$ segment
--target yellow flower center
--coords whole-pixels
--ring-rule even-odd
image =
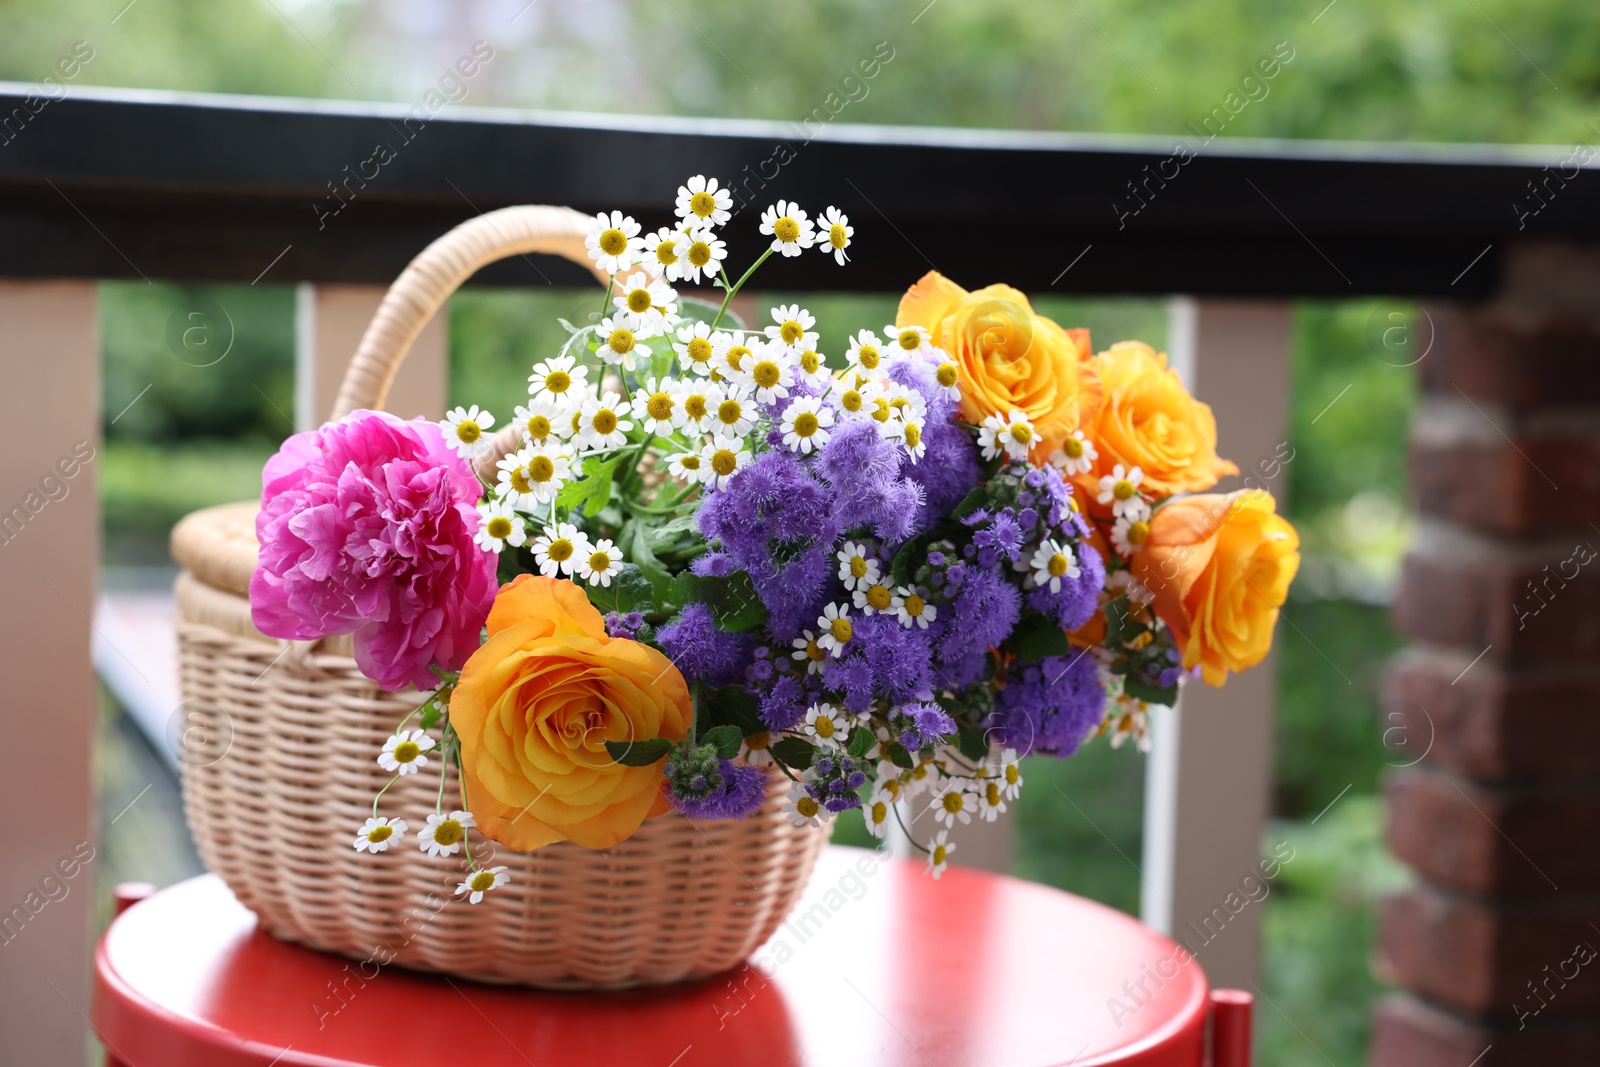
[[[1125,479],[1117,481],[1114,485],[1112,491],[1115,499],[1119,501],[1125,501],[1133,497],[1136,492],[1136,487],[1129,481]]]
[[[1126,536],[1129,544],[1142,544],[1147,540],[1150,531],[1148,523],[1142,521],[1137,521],[1129,525]]]
[[[1065,574],[1068,569],[1068,561],[1066,556],[1060,553],[1056,553],[1049,560],[1047,564],[1048,573],[1053,577],[1059,577]]]
[[[941,844],[934,847],[932,854],[933,862],[935,866],[943,866],[947,858],[947,846]]]
[[[479,440],[482,435],[481,427],[473,420],[463,420],[458,425],[456,431],[459,439],[465,443],[471,444]]]
[[[517,493],[528,493],[532,491],[532,485],[528,479],[527,470],[522,467],[512,468],[508,475],[508,482]]]
[[[770,747],[771,739],[771,734],[768,732],[760,732],[745,738],[745,744],[748,749],[752,751],[764,751]]]
[[[897,800],[901,786],[900,782],[897,778],[885,780],[882,784],[882,791],[892,800]]]
[[[661,264],[669,266],[675,263],[679,258],[676,252],[676,241],[664,240],[656,246],[655,253],[656,257]]]
[[[871,821],[873,825],[880,825],[886,822],[887,816],[887,806],[882,800],[873,803],[870,814]]]
[[[581,411],[575,411],[571,418],[571,429],[573,434],[577,434],[581,432],[581,425],[582,415]]]
[[[764,360],[755,364],[752,370],[752,377],[758,387],[769,389],[778,384],[781,378],[781,369],[776,362]]]
[[[848,234],[845,226],[841,223],[835,223],[830,227],[829,234],[829,241],[832,248],[837,249],[841,249],[845,247],[848,241]]]
[[[814,728],[818,737],[825,739],[831,739],[835,731],[834,724],[830,716],[822,715],[815,720]]]
[[[712,249],[708,243],[701,241],[697,241],[690,244],[687,257],[691,264],[698,268],[704,268],[712,260]]]
[[[692,194],[689,202],[691,211],[700,218],[707,218],[712,216],[716,208],[716,199],[714,195],[708,192],[703,191]]]
[[[880,611],[885,610],[889,607],[892,601],[892,595],[889,589],[880,584],[870,586],[866,594],[866,600],[873,608]]]
[[[699,456],[691,453],[683,455],[679,461],[681,468],[691,471],[698,471],[701,466],[701,461]]]
[[[795,417],[793,424],[793,430],[798,436],[808,438],[816,433],[819,427],[818,417],[814,413],[808,412],[803,412]]]
[[[792,320],[787,320],[780,325],[780,335],[784,342],[792,345],[801,339],[804,334],[804,329],[799,322]]]
[[[492,889],[495,882],[495,875],[488,870],[480,870],[471,877],[468,884],[471,891],[482,892]]]
[[[1033,438],[1033,429],[1028,423],[1014,423],[1009,428],[1009,433],[1014,442],[1021,444],[1029,444]]]
[[[571,541],[565,538],[557,538],[551,542],[547,550],[547,557],[551,560],[559,563],[570,559],[574,551],[574,546]]]
[[[876,346],[870,345],[863,345],[858,348],[857,357],[860,367],[869,370],[877,369],[881,361],[881,356]]]
[[[380,825],[375,827],[367,833],[366,837],[369,842],[375,843],[379,843],[388,839],[392,836],[394,831],[392,826],[388,825]]]
[[[651,309],[653,305],[653,299],[648,289],[633,289],[627,294],[626,303],[629,310],[636,314],[641,314]]]
[[[925,601],[920,595],[913,593],[907,596],[904,600],[904,606],[906,613],[914,618],[919,617],[925,610]]]
[[[618,423],[618,418],[612,410],[602,408],[594,414],[592,421],[594,429],[601,434],[608,435],[616,430]]]
[[[717,475],[724,477],[732,474],[737,468],[737,456],[734,451],[727,449],[720,449],[713,453],[711,462],[712,468]]]
[[[1069,458],[1074,460],[1079,459],[1084,455],[1084,441],[1075,437],[1065,439],[1062,446],[1063,453]]]
[[[784,243],[791,243],[797,240],[800,232],[800,225],[793,217],[784,216],[777,219],[773,225],[774,236]]]
[[[628,240],[626,235],[622,230],[615,228],[608,228],[601,233],[598,243],[600,250],[607,255],[615,256],[620,254],[628,247]]]
[[[635,337],[632,331],[624,328],[619,328],[612,331],[608,338],[607,345],[615,352],[619,354],[625,354],[631,351],[635,345]],[[630,307],[633,301],[630,296]]]
[[[888,422],[893,414],[893,409],[888,400],[880,397],[874,401],[874,410],[871,415],[874,420],[883,423]]]
[[[814,640],[808,640],[805,651],[809,659],[819,662],[825,659],[827,654],[825,650]]]
[[[1004,774],[1005,780],[1008,785],[1017,785],[1020,779],[1019,770],[1015,764],[1008,764],[1004,769]]]
[[[853,638],[853,628],[850,620],[846,617],[841,616],[832,620],[830,624],[829,631],[832,637],[841,644],[847,643]]]
[[[547,391],[554,393],[563,393],[571,386],[572,378],[566,371],[555,370],[546,375],[544,386]]]
[[[840,405],[846,410],[853,413],[859,411],[863,403],[863,399],[858,390],[850,389],[841,394]]]
[[[662,420],[670,419],[673,412],[674,400],[670,393],[663,392],[656,392],[650,396],[646,405],[648,413],[653,419]]]
[[[732,399],[726,399],[721,402],[717,410],[717,417],[723,423],[730,426],[739,422],[742,417],[742,405],[739,401]]]
[[[526,424],[530,437],[536,440],[541,440],[546,438],[551,434],[552,426],[548,417],[542,414],[536,414],[529,417]]]
[[[591,570],[602,573],[609,571],[612,562],[611,557],[608,553],[601,551],[597,551],[592,553],[589,559],[589,565]]]
[[[867,573],[868,565],[866,559],[862,556],[852,556],[849,562],[850,571],[853,577],[858,579],[863,577]]]
[[[710,360],[713,354],[713,346],[708,338],[696,336],[690,339],[686,347],[688,357],[693,363],[704,364]]]
[[[730,368],[736,371],[740,370],[745,357],[752,355],[751,349],[742,345],[731,345],[725,355],[725,361]]]
[[[954,814],[964,810],[964,798],[962,793],[953,790],[945,793],[941,800],[941,805],[944,811]]]
[[[512,521],[504,516],[495,516],[488,521],[487,531],[491,537],[502,540],[509,537],[513,529]],[[396,747],[396,758],[402,762],[408,762],[416,756],[416,746],[408,742]],[[407,750],[408,744],[411,756],[401,756],[402,750]]]
[[[704,418],[707,414],[706,399],[703,394],[689,394],[683,400],[684,409],[687,415],[696,420]]]
[[[801,354],[799,362],[802,368],[807,374],[814,374],[821,368],[821,358],[818,353],[813,350],[807,350]]]
[[[899,334],[897,340],[901,348],[908,351],[918,350],[921,346],[922,342],[920,333],[914,329],[904,329]]]
[[[906,423],[904,427],[903,435],[906,446],[911,449],[914,450],[920,447],[920,429],[916,423]]]
[[[985,787],[985,799],[992,806],[998,806],[1001,800],[1001,790],[999,785],[996,781],[990,780]]]
[[[802,816],[809,819],[817,815],[820,809],[818,802],[813,798],[807,795],[799,798],[796,802],[796,811]]]
[[[449,846],[461,841],[464,836],[464,829],[459,821],[452,819],[445,819],[434,827],[432,837],[435,842],[444,846]]]
[[[555,473],[555,464],[550,457],[543,455],[536,455],[530,459],[526,469],[532,480],[541,484],[550,481]]]
[[[944,362],[936,370],[936,381],[942,387],[948,388],[954,386],[959,379],[959,368],[953,362]]]

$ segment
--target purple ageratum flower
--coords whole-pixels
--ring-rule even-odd
[[[613,613],[608,613],[603,617],[609,638],[634,639],[645,622],[643,615],[636,611],[631,611],[625,614]]]
[[[1021,595],[1013,584],[995,571],[969,568],[965,582],[949,605],[949,623],[939,643],[938,652],[941,660],[948,662],[983,653],[1000,645],[1011,632],[1019,618],[1022,605]],[[947,613],[941,610],[941,622]]]
[[[989,560],[984,566],[993,566],[992,558],[995,553],[1003,554],[1009,561],[1015,562],[1023,546],[1023,532],[1015,514],[1009,509],[1002,509],[994,515],[988,523],[973,534],[973,544],[979,547],[981,560]],[[986,556],[983,552],[984,548],[995,550]]]
[[[712,686],[726,685],[739,677],[750,660],[755,641],[749,635],[728,633],[718,628],[709,607],[702,603],[691,603],[683,608],[678,618],[658,631],[656,639],[661,648],[684,675],[701,680]]]
[[[956,725],[952,717],[936,704],[925,703],[908,704],[895,709],[890,718],[890,726],[901,745],[913,753],[940,743],[956,732]]]
[[[1035,664],[1024,667],[996,696],[995,709],[985,724],[993,730],[993,740],[1024,755],[1034,752],[1047,752],[1063,758],[1073,755],[1085,737],[1098,725],[1104,713],[1105,695],[1094,660],[1083,651],[1068,657],[1046,657]]]
[[[812,476],[796,457],[780,449],[763,453],[722,489],[706,498],[699,514],[699,529],[708,540],[717,540],[740,565],[753,574],[773,571],[773,544],[811,542],[830,546],[840,533],[831,520],[835,502],[827,487]]]
[[[861,420],[838,427],[817,454],[817,469],[834,493],[833,524],[840,531],[870,528],[890,546],[906,539],[918,528],[925,497],[919,483],[900,477],[902,451],[898,444],[881,436],[873,420]]]
[[[933,419],[930,410],[929,423],[922,434],[926,452],[918,463],[906,467],[905,476],[921,485],[924,492],[924,522],[929,525],[955,508],[978,484],[981,474],[974,442],[967,432],[953,422]]]
[[[1080,542],[1074,547],[1080,573],[1076,579],[1064,579],[1059,592],[1053,593],[1046,587],[1035,588],[1028,595],[1029,606],[1049,617],[1064,629],[1076,629],[1091,619],[1099,604],[1099,595],[1104,585],[1105,577],[1104,564],[1098,552],[1086,542]]]
[[[929,631],[902,626],[895,616],[881,613],[870,615],[852,614],[854,633],[843,655],[825,662],[821,678],[828,690],[841,694],[840,701],[851,712],[865,712],[875,698],[880,697],[896,702],[908,701],[931,687],[932,652]]]
[[[475,507],[482,489],[468,463],[447,446],[441,429],[426,420],[403,421],[388,413],[359,410],[318,430],[291,436],[264,467],[261,510],[255,524],[261,555],[249,586],[253,622],[266,635],[295,641],[351,633],[358,667],[385,689],[432,688],[438,682],[430,667],[457,671],[480,645],[480,632],[497,591],[495,557],[473,544],[481,520]]]
[[[716,551],[710,551],[690,562],[690,571],[698,576],[715,577],[727,576],[740,569],[736,561],[727,553]]]
[[[825,606],[835,586],[835,567],[828,547],[813,545],[786,561],[772,560],[773,571],[751,571],[751,578],[759,596],[769,610],[768,631],[776,642],[787,643],[808,627],[812,627]]]
[[[954,413],[957,401],[938,385],[935,375],[940,360],[919,355],[893,359],[887,367],[887,376],[892,380],[911,389],[922,397],[927,407],[927,420],[930,424],[948,421]]]
[[[777,677],[768,691],[759,697],[759,716],[772,731],[781,731],[793,728],[804,719],[809,702],[809,695],[799,679],[795,675],[785,674]]]
[[[678,811],[691,818],[706,820],[717,819],[743,819],[760,807],[766,796],[767,774],[762,768],[750,766],[719,758],[717,772],[721,780],[721,788],[698,798],[680,797],[669,789],[668,794],[669,800]]]

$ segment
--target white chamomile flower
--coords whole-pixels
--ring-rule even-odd
[[[788,257],[798,256],[815,243],[815,233],[813,223],[808,219],[807,214],[792,202],[781,200],[769,207],[761,215],[760,233],[774,237],[769,249]]]
[[[898,803],[903,797],[903,785],[901,779],[902,769],[884,758],[878,763],[876,778],[869,794],[872,800],[883,800],[891,804]],[[888,740],[888,731],[880,727],[877,732],[880,740]]]
[[[1020,771],[1019,758],[1015,748],[1005,748],[1000,754],[999,758],[995,763],[997,778],[1001,782],[1003,794],[1007,800],[1015,800],[1019,795],[1023,779]]]
[[[818,237],[816,246],[826,254],[832,254],[838,265],[844,265],[849,258],[845,250],[850,246],[854,231],[849,224],[848,217],[831,204],[820,216],[817,223]]]
[[[652,274],[674,280],[680,278],[685,261],[684,256],[688,244],[687,235],[681,230],[664,227],[643,237],[642,265]]]
[[[1140,752],[1149,752],[1151,745],[1148,720],[1148,705],[1143,701],[1125,698],[1113,703],[1099,731],[1108,734],[1111,746],[1115,749],[1131,738]]]
[[[764,333],[770,340],[796,350],[813,347],[817,344],[819,336],[812,328],[815,324],[815,319],[810,312],[796,304],[780,306],[772,309],[771,314],[775,324],[765,327]]]
[[[454,810],[448,814],[432,813],[427,816],[427,825],[418,832],[419,847],[432,856],[453,855],[460,849],[467,830],[476,827],[473,817],[468,811]]]
[[[650,277],[646,272],[634,272],[619,284],[613,303],[617,310],[617,317],[631,325],[634,330],[645,335],[658,334],[677,322],[677,294],[663,279]]]
[[[879,582],[881,562],[873,555],[868,547],[852,542],[846,542],[836,554],[839,565],[838,577],[848,591],[859,588]]]
[[[938,791],[945,776],[937,760],[929,758],[919,758],[912,769],[906,772],[904,779],[903,792],[906,799],[912,799],[925,790]]]
[[[816,738],[825,747],[839,747],[848,737],[851,725],[849,718],[843,711],[828,703],[814,703],[807,710],[804,726],[805,733]]]
[[[930,623],[937,619],[937,608],[927,602],[919,592],[910,586],[897,588],[896,595],[899,601],[896,612],[900,622],[906,628],[916,627],[922,629],[927,629]]]
[[[947,867],[950,856],[958,847],[948,841],[948,830],[940,830],[936,837],[929,842],[928,849],[928,861],[926,870],[935,880],[939,879]]]
[[[591,548],[586,536],[571,523],[561,523],[553,527],[547,527],[541,535],[534,540],[532,547],[536,564],[544,577],[572,576],[580,559],[589,555]]]
[[[545,447],[528,447],[518,454],[523,457],[522,472],[533,498],[539,503],[547,503],[555,499],[571,476],[570,457],[564,449]]]
[[[569,356],[557,356],[534,365],[529,378],[529,391],[531,396],[561,403],[582,395],[587,388],[588,367],[577,363],[576,358]]]
[[[621,398],[616,392],[607,391],[602,397],[585,401],[579,413],[578,426],[580,444],[586,449],[599,450],[621,448],[626,442],[626,433],[633,429],[633,423],[620,417],[626,410]]]
[[[1150,527],[1147,518],[1128,513],[1116,519],[1111,536],[1113,547],[1122,557],[1130,557],[1146,542],[1150,533]]]
[[[719,433],[712,440],[703,446],[700,453],[701,460],[705,469],[704,482],[710,489],[720,489],[751,461],[751,457],[744,439]]]
[[[495,420],[492,414],[473,405],[468,408],[458,406],[449,411],[440,424],[447,442],[462,458],[473,459],[484,454],[489,449],[491,441],[486,432],[493,426]]]
[[[544,396],[530,399],[528,405],[518,405],[514,412],[516,421],[522,431],[526,442],[540,447],[553,446],[558,443],[570,425],[569,415],[564,403]]]
[[[824,614],[818,617],[816,624],[821,633],[817,644],[836,658],[844,652],[847,645],[853,638],[853,624],[849,617],[850,605],[830,603],[825,608]]]
[[[618,211],[598,213],[591,223],[585,239],[585,244],[589,257],[594,260],[599,268],[609,274],[616,274],[638,263],[645,243],[639,235],[641,228],[638,222]]]
[[[703,483],[706,467],[699,453],[691,451],[674,455],[668,461],[668,471],[671,476],[681,482],[688,484]]]
[[[840,422],[851,422],[870,417],[874,410],[868,401],[869,390],[861,383],[857,381],[855,374],[848,374],[835,380],[830,397],[838,412]]]
[[[717,386],[705,379],[697,378],[678,382],[678,408],[681,419],[681,428],[687,433],[696,434],[705,432],[712,423],[716,406],[721,397]]]
[[[497,461],[497,468],[496,497],[510,508],[528,510],[537,502],[533,484],[529,481],[525,467],[530,451],[526,448],[508,454]]]
[[[474,871],[458,886],[457,895],[469,894],[469,903],[476,904],[481,902],[487,892],[508,883],[507,867],[503,865],[490,868],[481,868]]]
[[[783,442],[786,447],[802,454],[807,454],[826,443],[831,435],[830,428],[834,422],[832,410],[817,397],[801,397],[793,401],[785,408],[779,428],[783,435]]]
[[[607,365],[620,366],[629,371],[634,370],[638,359],[648,360],[651,354],[651,346],[642,343],[642,338],[649,335],[645,330],[635,330],[632,323],[620,316],[604,318],[599,324],[597,331],[598,346],[597,354]]]
[[[706,430],[721,435],[741,437],[749,432],[753,425],[753,412],[751,408],[748,387],[730,382],[721,384],[707,394],[707,407]]]
[[[478,505],[481,523],[474,540],[480,548],[499,554],[508,544],[513,547],[521,546],[526,540],[526,531],[523,521],[517,516],[509,502],[502,500],[496,500]]]
[[[921,418],[908,410],[902,418],[891,420],[885,429],[886,436],[897,439],[901,442],[911,463],[917,464],[926,452],[926,445],[923,438],[924,428]]]
[[[741,752],[742,760],[749,766],[765,767],[774,765],[775,760],[769,748],[775,739],[770,731],[763,731],[744,737]]]
[[[941,789],[936,790],[929,805],[939,823],[946,826],[952,827],[958,822],[962,824],[970,823],[976,806],[968,782],[964,779],[953,778],[946,781]]]
[[[737,330],[733,332],[719,331],[712,335],[715,354],[711,367],[714,379],[719,381],[737,379],[755,358],[752,340]]]
[[[623,561],[622,556],[611,539],[601,539],[592,546],[587,554],[578,557],[576,568],[579,575],[592,586],[597,585],[609,587],[612,578],[621,568]]]
[[[888,340],[888,348],[902,355],[931,354],[936,351],[931,342],[931,335],[925,327],[914,325],[899,326],[890,324],[884,327],[884,335]]]
[[[889,824],[893,816],[891,809],[892,801],[875,796],[863,807],[863,815],[867,830],[876,838],[883,839],[887,832]]]
[[[960,387],[960,370],[958,365],[952,361],[944,360],[935,369],[935,379],[937,384],[947,397],[959,400],[961,394]]]
[[[754,391],[755,398],[761,403],[770,405],[787,396],[794,383],[793,354],[781,344],[764,344],[754,351],[751,359],[746,362],[739,380]]]
[[[1013,460],[1025,460],[1031,447],[1036,443],[1036,433],[1031,423],[1023,412],[1013,409],[1004,417],[997,413],[989,414],[981,424],[978,441],[985,459],[992,460],[1004,454]]]
[[[987,778],[975,783],[978,788],[972,796],[979,814],[984,821],[993,822],[1007,810],[1007,801],[1002,781],[997,778]]]
[[[858,583],[853,594],[854,606],[865,614],[897,614],[901,605],[892,589],[885,580],[871,583],[863,582]]]
[[[805,827],[817,827],[832,818],[832,813],[811,795],[804,784],[797,782],[791,788],[785,799],[781,813],[796,826]]]
[[[874,378],[883,374],[885,355],[881,339],[872,331],[863,329],[849,339],[849,343],[846,353],[846,360],[851,367],[860,371],[865,377]]]
[[[679,327],[673,347],[685,372],[701,376],[709,376],[717,351],[717,343],[707,323],[696,321],[685,323]]]
[[[671,378],[651,379],[635,392],[631,401],[632,414],[645,432],[668,437],[682,424],[683,418],[676,384]]]
[[[1059,593],[1063,579],[1074,580],[1080,576],[1080,568],[1074,552],[1051,538],[1042,542],[1029,561],[1025,565],[1020,562],[1014,566],[1018,569],[1028,569],[1032,571],[1032,579],[1037,587],[1047,587],[1051,593]]]
[[[1147,506],[1139,494],[1138,488],[1143,479],[1143,472],[1137,465],[1128,470],[1120,463],[1114,466],[1112,472],[1101,477],[1097,499],[1100,504],[1110,504],[1115,517],[1131,514],[1142,518]]]
[[[398,819],[392,820],[386,817],[368,817],[352,843],[356,851],[382,852],[397,845],[408,827],[406,821]]]
[[[677,280],[696,283],[717,278],[722,271],[727,254],[727,244],[708,227],[703,227],[686,231],[682,257],[679,262]]]
[[[1088,441],[1080,429],[1063,441],[1060,448],[1053,451],[1048,458],[1050,463],[1069,475],[1088,473],[1099,455],[1092,442]]]
[[[811,386],[821,386],[829,384],[830,377],[824,356],[813,348],[804,348],[798,352],[795,358],[795,372],[798,379]]]
[[[794,638],[791,643],[794,650],[791,654],[792,659],[807,663],[807,674],[820,674],[827,657],[827,650],[822,647],[814,631],[803,630],[801,636]]]
[[[717,179],[696,175],[679,187],[675,206],[678,217],[690,226],[721,225],[728,221],[733,202],[731,193],[726,187],[720,187]]]

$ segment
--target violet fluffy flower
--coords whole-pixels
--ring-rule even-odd
[[[476,508],[481,486],[467,462],[447,446],[439,427],[423,419],[406,422],[388,413],[357,410],[336,423],[290,437],[264,467],[261,511],[255,525],[261,553],[249,587],[253,622],[264,634],[294,641],[337,634],[352,634],[357,666],[386,690],[437,685],[430,667],[456,671],[479,646],[480,632],[496,593],[495,557],[473,544],[481,520]]]
[[[842,656],[830,659],[824,664],[822,678],[828,689],[841,693],[844,706],[852,712],[864,712],[876,696],[896,702],[909,700],[931,688],[931,652],[928,630],[903,627],[895,616],[881,613],[870,615],[851,615],[855,633]]]
[[[938,705],[930,703],[919,703],[899,707],[891,716],[890,725],[900,743],[909,752],[914,753],[939,743],[956,732],[954,719]]]
[[[767,775],[764,769],[718,758],[715,772],[702,779],[703,796],[681,796],[669,789],[668,796],[674,807],[685,816],[698,819],[743,819],[760,807],[766,796]]]
[[[1033,589],[1028,596],[1029,606],[1049,617],[1064,629],[1076,629],[1088,621],[1098,607],[1098,595],[1105,581],[1104,563],[1098,552],[1086,542],[1080,542],[1074,547],[1080,571],[1078,578],[1063,581],[1060,591],[1054,594],[1045,586]]]
[[[986,724],[993,729],[995,741],[1024,755],[1033,752],[1047,752],[1064,758],[1073,754],[1087,735],[1099,724],[1104,712],[1105,695],[1094,660],[1082,651],[1070,657],[1047,657],[1019,671],[996,697],[995,709]]]
[[[698,602],[685,605],[677,619],[657,631],[656,641],[676,667],[687,677],[701,680],[713,687],[733,682],[741,675],[751,658],[755,642],[749,635],[729,633],[718,628],[709,606]]]
[[[972,439],[960,426],[948,421],[936,421],[931,418],[921,437],[927,451],[919,462],[906,468],[905,476],[922,486],[924,493],[926,517],[941,516],[949,513],[977,486],[981,473]]]
[[[792,675],[785,674],[777,677],[768,691],[759,697],[759,714],[763,722],[773,731],[781,731],[793,728],[804,718],[809,702],[808,693],[799,679]]]
[[[919,527],[925,495],[919,483],[900,476],[902,452],[899,444],[882,436],[872,420],[859,420],[837,428],[818,454],[818,468],[835,495],[833,514],[835,528],[842,530],[870,529],[890,546],[906,539]]]
[[[949,621],[939,645],[940,659],[952,661],[980,654],[1000,645],[1011,632],[1020,616],[1022,598],[1016,587],[995,571],[968,567],[966,580],[949,606]],[[942,610],[941,621],[946,617]]]

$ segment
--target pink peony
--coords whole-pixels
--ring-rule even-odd
[[[387,413],[359,410],[318,430],[290,436],[264,469],[262,503],[256,526],[261,555],[249,588],[253,619],[261,633],[280,638],[302,640],[351,633],[359,669],[390,691],[411,684],[427,690],[438,683],[429,666],[458,670],[480,643],[480,634],[496,592],[495,557],[474,545],[480,484],[468,463],[447,446],[440,428],[422,418],[408,422]]]

